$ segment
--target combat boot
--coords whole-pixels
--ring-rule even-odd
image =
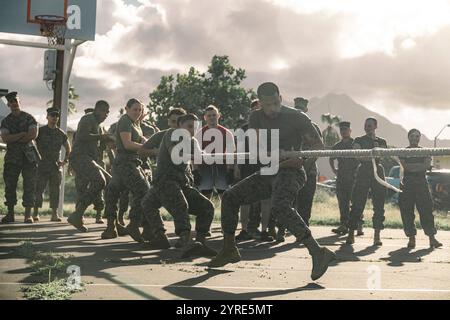
[[[374,234],[374,240],[373,245],[376,246],[382,246],[381,237],[380,235],[381,231],[382,230],[375,229]]]
[[[171,246],[169,241],[164,231],[160,230],[159,230],[157,231],[156,231],[150,242],[150,248],[155,250],[164,249],[169,249]]]
[[[429,236],[430,244],[430,248],[437,248],[442,247],[443,244],[438,241],[434,236]]]
[[[137,219],[132,219],[126,228],[127,233],[132,237],[132,239],[139,243],[144,243],[144,240],[141,235],[140,228],[139,230],[140,222],[138,221],[135,220]]]
[[[183,231],[179,236],[179,238],[175,244],[175,248],[182,248],[188,245],[191,241],[191,232],[189,231]]]
[[[179,239],[176,244],[175,247],[179,248],[182,250],[181,259],[190,258],[188,257],[196,256],[200,256],[202,255],[202,251],[203,245],[199,242],[193,242],[191,236],[191,231],[189,230],[187,231],[183,231],[180,235]]]
[[[278,238],[277,237],[277,233],[275,229],[275,226],[273,225],[269,225],[268,230],[269,237],[270,236],[274,239]]]
[[[364,235],[363,226],[362,224],[359,224],[357,230],[357,236],[362,236]]]
[[[152,242],[151,241],[153,240],[154,236],[154,235],[151,229],[148,224],[144,224],[143,226],[143,230],[141,234],[142,238],[146,241]]]
[[[114,219],[108,218],[107,223],[107,227],[103,233],[102,231],[101,238],[102,239],[112,239],[117,238],[116,225],[116,220]]]
[[[101,210],[97,210],[96,217],[96,222],[94,223],[99,224],[104,224],[104,222],[102,218],[102,214]]]
[[[236,263],[241,260],[241,256],[237,247],[236,246],[235,238],[234,234],[230,234],[224,233],[224,244],[222,250],[218,253],[216,257],[211,260],[208,266],[212,268],[222,267],[229,263]]]
[[[125,226],[124,216],[124,212],[119,212],[118,217],[118,223],[122,225],[123,226]]]
[[[24,219],[24,223],[28,224],[32,224],[34,222],[32,218],[31,217],[31,207],[27,207],[25,208]]]
[[[276,235],[276,241],[281,243],[284,242],[285,242],[285,229],[283,228],[278,228],[278,231]]]
[[[60,222],[63,220],[58,216],[57,211],[57,209],[52,209],[52,213],[51,220],[53,222]]]
[[[258,240],[260,239],[261,235],[261,231],[259,229],[255,228],[248,228],[247,231],[248,233],[253,239]]]
[[[416,240],[415,236],[411,236],[410,238],[409,236],[409,242],[408,240],[407,248],[414,249],[416,246]]]
[[[121,237],[127,236],[128,234],[126,227],[118,222],[117,220],[115,223],[116,224],[116,228],[118,236]]]
[[[74,213],[70,214],[67,220],[67,222],[73,226],[78,230],[82,232],[87,232],[88,230],[88,228],[84,226],[82,214],[81,214],[76,211]]]
[[[347,238],[346,240],[346,244],[347,244],[351,245],[355,243],[355,238],[354,231],[353,229],[349,229]]]
[[[34,208],[33,217],[32,215],[33,222],[38,222],[40,221],[39,212],[39,208],[37,207]]]
[[[262,231],[261,234],[260,241],[263,242],[273,242],[274,240],[274,238],[272,236],[271,237],[267,231]]]
[[[8,206],[8,212],[6,216],[2,218],[1,223],[3,224],[14,223],[15,221],[14,215],[15,217],[14,210],[14,206]]]
[[[338,235],[344,235],[348,233],[348,228],[344,225],[343,225],[338,226],[340,227],[330,230],[334,233]]]
[[[196,239],[196,243],[200,243],[202,246],[199,251],[198,253],[200,256],[207,257],[215,257],[217,254],[217,252],[211,248],[206,245],[206,241],[207,233],[203,233],[197,232]]]
[[[241,230],[239,234],[236,237],[236,241],[241,242],[239,241],[244,241],[251,240],[252,238],[248,233],[246,230]]]
[[[325,247],[319,249],[321,250],[312,256],[313,263],[313,267],[311,275],[312,280],[316,280],[320,278],[327,270],[330,263],[332,261],[336,259],[336,256],[334,252]]]
[[[321,247],[311,235],[302,241],[308,250],[308,251],[312,258],[313,266],[311,276],[312,280],[316,280],[320,278],[327,270],[330,262],[336,258],[335,253],[325,247]]]

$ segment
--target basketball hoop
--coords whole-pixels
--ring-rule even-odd
[[[62,16],[52,15],[36,15],[35,18],[36,22],[40,24],[40,29],[41,35],[47,37],[49,46],[64,45],[65,36],[66,28],[66,18]]]

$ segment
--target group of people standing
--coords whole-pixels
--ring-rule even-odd
[[[1,223],[13,222],[18,175],[22,173],[24,184],[25,223],[38,222],[44,189],[49,185],[52,221],[61,221],[57,214],[61,171],[68,162],[74,174],[77,196],[75,211],[66,220],[81,232],[87,232],[83,217],[87,208],[92,204],[97,211],[96,222],[103,223],[101,211],[107,219],[107,226],[101,236],[104,240],[128,235],[140,243],[147,243],[152,249],[167,249],[171,247],[160,213],[162,206],[172,215],[178,239],[174,246],[181,249],[183,258],[194,255],[212,257],[210,267],[218,267],[241,260],[236,242],[255,238],[264,241],[284,241],[286,229],[295,236],[298,242],[305,245],[313,260],[312,279],[317,279],[324,274],[335,255],[332,251],[319,245],[311,233],[309,226],[318,173],[316,159],[280,159],[277,174],[262,175],[260,164],[196,164],[174,161],[171,154],[178,142],[173,136],[179,128],[189,133],[193,148],[204,154],[212,140],[205,139],[211,129],[220,131],[224,140],[222,152],[230,154],[236,151],[231,131],[219,124],[220,112],[216,106],[206,107],[204,114],[205,126],[196,132],[195,125],[199,119],[182,108],[172,108],[167,115],[169,129],[161,131],[145,120],[144,104],[136,99],[128,100],[121,118],[106,131],[101,125],[109,115],[110,104],[101,100],[81,118],[71,147],[66,134],[58,127],[59,109],[47,108],[47,125],[38,129],[36,119],[20,109],[20,101],[15,91],[6,96],[11,112],[1,123],[1,135],[8,148],[5,158],[4,175],[7,212]],[[354,244],[354,232],[362,233],[363,213],[370,189],[374,206],[373,225],[375,230],[374,245],[382,245],[380,233],[383,228],[386,189],[375,180],[372,159],[337,158],[339,167],[335,167],[335,159],[330,159],[330,164],[337,177],[337,193],[342,225],[332,231],[341,235],[347,234],[347,244]],[[279,89],[274,83],[267,82],[259,86],[257,91],[258,99],[251,103],[249,121],[240,128],[245,130],[279,130],[279,150],[319,150],[325,148],[320,130],[307,115],[307,99],[295,98],[295,108],[284,106]],[[430,164],[429,158],[406,158],[401,160],[405,172],[400,199],[400,206],[406,234],[410,237],[409,247],[415,246],[414,205],[418,207],[423,227],[433,247],[442,246],[436,239],[431,200],[427,186],[425,173]],[[369,117],[365,123],[366,135],[353,140],[349,122],[340,122],[341,141],[334,146],[333,150],[387,148],[386,140],[376,136],[377,120]],[[221,198],[221,222],[224,239],[222,249],[218,253],[206,245],[214,215],[214,208],[211,198],[215,189]],[[413,130],[409,133],[410,147],[418,147],[420,132]],[[377,174],[384,179],[384,169],[376,158]],[[196,216],[195,233],[191,230],[190,215]],[[130,205],[129,224],[125,225],[124,214]],[[235,236],[240,214],[242,228],[240,234]],[[104,163],[104,152],[109,156],[109,166]],[[65,151],[65,158],[60,160],[61,146]]]

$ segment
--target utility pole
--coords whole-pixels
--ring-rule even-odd
[[[63,93],[64,69],[64,55],[65,51],[63,50],[57,50],[56,67],[56,76],[53,87],[54,92],[53,95],[53,107],[57,108],[61,111],[62,101],[63,97]]]

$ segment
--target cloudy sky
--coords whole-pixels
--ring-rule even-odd
[[[81,97],[77,105],[80,110],[100,99],[109,100],[116,111],[131,97],[137,97],[147,102],[149,94],[158,83],[162,75],[185,71],[192,65],[204,71],[213,54],[229,55],[233,65],[246,68],[248,77],[244,85],[255,88],[262,81],[273,81],[279,84],[285,99],[290,103],[295,96],[320,97],[330,92],[347,94],[359,103],[390,118],[407,129],[417,127],[432,138],[450,119],[450,0],[435,0],[427,2],[420,0],[313,0],[98,0],[97,27],[96,41],[84,44],[79,48],[71,79]],[[0,45],[0,87],[22,91],[24,105],[37,114],[45,108],[45,102],[52,97],[42,80],[43,50]],[[0,33],[1,38],[23,39],[27,37]],[[450,128],[442,136],[450,139]]]

